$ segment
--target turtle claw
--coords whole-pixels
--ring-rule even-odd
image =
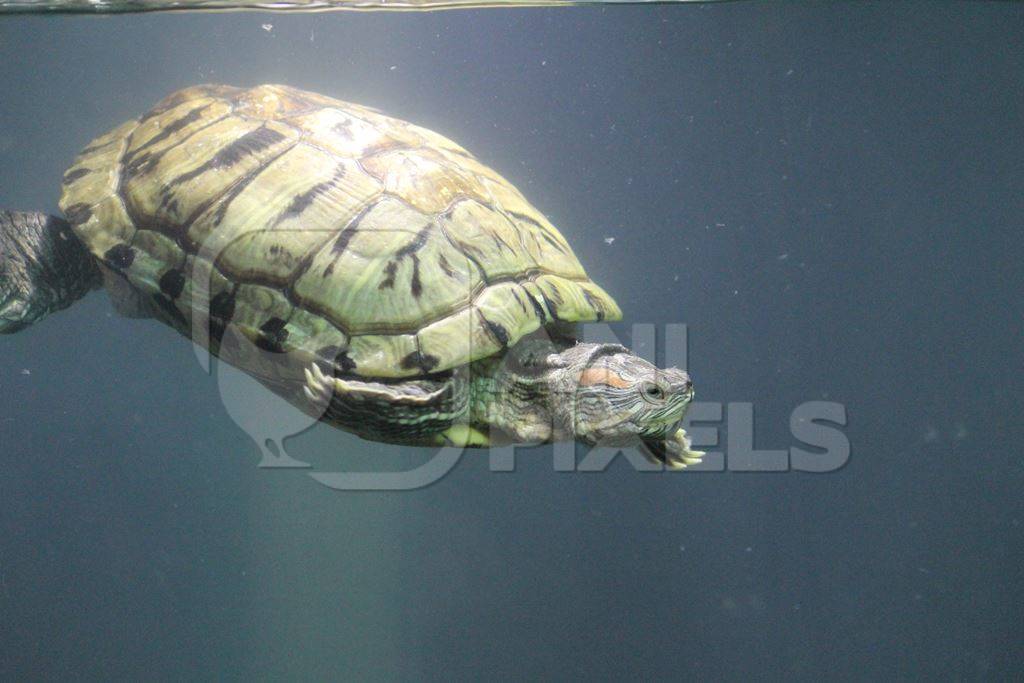
[[[303,392],[308,400],[319,409],[325,408],[330,401],[334,391],[334,380],[323,373],[319,366],[315,362],[308,368],[304,369],[306,384],[303,388]]]
[[[0,334],[13,333],[27,327],[35,316],[31,315],[28,304],[23,300],[10,293],[0,298]]]
[[[684,429],[680,427],[671,437],[657,441],[645,441],[643,450],[651,462],[659,463],[671,470],[679,470],[701,462],[705,452],[692,449],[692,444]]]
[[[695,465],[700,463],[706,453],[704,451],[694,450],[690,439],[683,428],[679,428],[673,436],[673,439],[669,441],[669,452],[672,456],[668,464],[674,469],[681,469],[691,465]]]

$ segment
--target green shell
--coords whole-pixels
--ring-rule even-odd
[[[65,176],[60,207],[86,245],[106,266],[183,327],[196,314],[208,315],[215,330],[229,322],[257,346],[333,361],[343,371],[367,377],[405,377],[446,370],[495,353],[548,323],[619,319],[621,313],[613,299],[589,279],[563,236],[507,181],[446,137],[364,107],[283,86],[266,85],[244,90],[225,86],[198,86],[174,93],[141,118],[124,124],[85,147]]]

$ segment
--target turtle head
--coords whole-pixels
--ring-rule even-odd
[[[699,453],[689,450],[689,444],[679,425],[694,395],[691,379],[685,371],[675,368],[660,369],[621,346],[606,344],[577,344],[550,359],[554,367],[552,381],[557,384],[553,409],[560,424],[570,428],[575,439],[590,444],[621,446],[640,445],[649,459],[671,466],[683,466],[699,459]]]

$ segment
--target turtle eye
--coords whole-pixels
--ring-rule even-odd
[[[658,384],[651,382],[645,382],[642,387],[642,394],[645,399],[652,401],[663,401],[666,397],[665,390]]]

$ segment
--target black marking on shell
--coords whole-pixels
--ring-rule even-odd
[[[182,116],[167,124],[155,135],[133,151],[132,157],[134,157],[140,152],[170,137],[192,123],[199,120],[204,110],[208,108],[210,104],[205,104],[192,109]]]
[[[161,292],[171,299],[177,299],[183,291],[185,285],[186,279],[182,270],[178,269],[173,269],[168,271],[160,278],[159,285]]]
[[[429,223],[418,231],[412,241],[405,245],[396,252],[396,256],[400,258],[413,255],[421,249],[427,242],[429,236],[429,232],[433,225]]]
[[[488,233],[498,249],[499,253],[503,250],[506,250],[514,254],[516,253],[515,250],[496,233],[488,230]]]
[[[476,269],[480,277],[485,285],[493,284],[494,278],[489,277],[483,265],[484,259],[474,255],[467,250],[467,245],[453,237],[442,223],[438,226],[441,233],[451,246],[455,249],[461,251],[466,258]]]
[[[439,364],[440,360],[435,356],[428,354],[423,354],[418,350],[412,352],[403,358],[400,363],[402,368],[408,370],[415,369],[419,369],[426,373],[428,373]]]
[[[341,232],[335,242],[332,248],[332,254],[339,255],[344,252],[361,223],[372,209],[376,207],[376,202],[365,206],[353,217]]]
[[[179,147],[185,142],[200,132],[224,120],[228,115],[226,114],[212,118],[188,133],[180,135],[170,144],[159,150],[144,149],[154,143],[150,141],[139,148],[132,151],[125,157],[123,175],[128,178],[147,173],[153,170],[166,154]]]
[[[121,138],[115,138],[104,142],[95,144],[91,144],[87,146],[80,151],[79,155],[86,155],[117,143],[121,142]]]
[[[592,294],[590,291],[585,288],[581,287],[584,297],[588,304],[596,311],[597,321],[603,321],[605,317],[605,308],[603,302]]]
[[[363,207],[341,231],[331,248],[331,252],[333,259],[331,263],[323,270],[322,278],[328,278],[333,274],[334,268],[338,258],[344,253],[355,234],[359,229],[359,225],[366,216],[376,205],[374,202]]]
[[[233,317],[236,303],[234,291],[222,291],[214,296],[210,302],[209,309],[210,316],[224,321],[228,321]]]
[[[257,347],[270,352],[277,353],[284,353],[284,342],[287,340],[289,332],[286,328],[286,322],[280,318],[274,317],[267,320],[260,328],[260,336],[256,342]]]
[[[508,347],[509,341],[509,335],[507,329],[502,325],[492,321],[481,314],[481,317],[490,333],[498,342],[503,349]]]
[[[158,307],[163,313],[170,320],[172,327],[183,331],[188,329],[189,325],[188,321],[182,312],[178,309],[170,298],[159,293],[153,293],[153,300]]]
[[[530,224],[537,227],[542,236],[555,248],[562,253],[568,253],[565,247],[559,242],[549,233],[548,228],[533,218],[525,214],[511,211],[507,213],[514,218]]]
[[[454,239],[454,244],[468,256],[476,262],[483,262],[487,260],[485,253],[474,245],[468,243],[462,240]]]
[[[64,212],[66,218],[71,224],[80,225],[88,221],[92,215],[92,211],[90,207],[83,203],[77,203],[67,208]]]
[[[394,288],[395,277],[398,263],[394,261],[389,261],[385,268],[385,277],[381,282],[378,287],[379,290]]]
[[[410,286],[410,291],[413,296],[418,299],[422,296],[422,285],[420,277],[420,264],[418,256],[412,253],[411,257],[413,264],[413,271]]]
[[[415,238],[396,252],[396,258],[403,258],[408,257],[412,260],[413,266],[413,270],[410,285],[410,291],[413,296],[418,299],[422,296],[422,285],[420,273],[420,261],[417,253],[428,241],[430,229],[434,227],[430,222],[418,231]]]
[[[211,341],[218,345],[222,340],[227,327],[234,314],[235,308],[235,293],[232,291],[223,291],[214,296],[210,303],[210,316],[209,320]]]
[[[456,274],[454,270],[449,262],[443,253],[439,257],[439,266],[446,276],[451,278],[455,278]]]
[[[125,244],[117,244],[109,249],[104,255],[103,260],[111,267],[117,270],[124,270],[129,268],[135,260],[135,250],[131,247]]]
[[[63,177],[63,183],[68,184],[72,183],[76,180],[90,173],[92,169],[86,168],[76,168],[78,169],[69,170]]]
[[[159,161],[163,154],[154,154],[150,152],[146,152],[134,157],[125,164],[125,173],[130,176],[134,176],[149,172]]]
[[[357,368],[356,362],[348,355],[347,351],[340,351],[333,357],[333,362],[338,372],[343,375],[353,373]]]
[[[543,306],[538,302],[536,298],[532,296],[528,296],[527,298],[532,305],[539,320],[543,323],[548,319]]]
[[[218,221],[212,227],[216,227],[222,221],[230,203],[255,179],[275,162],[286,154],[298,144],[298,140],[263,160],[241,177],[233,184],[218,193],[214,193],[204,202],[200,204],[187,216],[170,224],[165,222],[157,228],[163,233],[174,238],[182,249],[194,256],[201,251],[202,245],[189,238],[188,232],[198,219],[216,206],[216,210],[210,220]],[[126,204],[127,210],[134,224],[141,224],[131,207]],[[233,273],[228,276],[239,279],[239,274]]]
[[[174,192],[174,188],[169,185],[160,186],[159,193],[161,200],[157,212],[165,212],[177,214],[178,205],[177,198]]]
[[[170,195],[165,195],[161,203],[160,210],[173,215],[177,215],[179,212],[179,205],[178,198]]]
[[[543,300],[545,306],[550,316],[550,320],[560,320],[557,311],[557,305],[542,292],[541,291],[541,296]]]
[[[547,282],[547,287],[549,291],[545,296],[546,301],[550,296],[550,300],[553,300],[556,304],[560,305],[565,302],[561,294],[556,286],[550,282]]]
[[[144,123],[177,107],[186,102],[184,91],[176,91],[166,97],[150,110],[141,117],[140,123]],[[201,87],[195,89],[202,91]]]
[[[566,253],[564,247],[556,240],[545,230],[541,231],[541,236],[558,251],[562,253]]]
[[[332,253],[336,255],[341,255],[347,248],[357,229],[353,226],[347,228],[341,232],[335,241],[332,247]]]
[[[276,219],[275,225],[292,218],[298,217],[322,194],[335,186],[345,175],[345,167],[339,164],[329,180],[318,183],[294,197],[289,205]]]
[[[347,140],[352,140],[354,136],[352,130],[352,119],[346,119],[343,121],[339,121],[332,126],[333,131]]]
[[[212,217],[212,226],[217,227],[222,222],[231,204],[251,183],[259,174],[266,169],[266,165],[261,165],[238,180],[224,195],[221,199]]]
[[[528,310],[519,292],[519,288],[518,287],[511,290],[514,298],[519,305],[524,311]]]
[[[211,170],[229,168],[248,156],[256,154],[269,148],[285,140],[286,136],[276,130],[262,126],[239,137],[221,149],[211,158],[199,166],[173,179],[168,185],[178,185],[198,177]]]
[[[323,272],[322,277],[326,279],[332,275],[337,261],[344,252],[356,231],[354,228],[343,230],[334,243],[332,249],[333,260],[325,268]]]

